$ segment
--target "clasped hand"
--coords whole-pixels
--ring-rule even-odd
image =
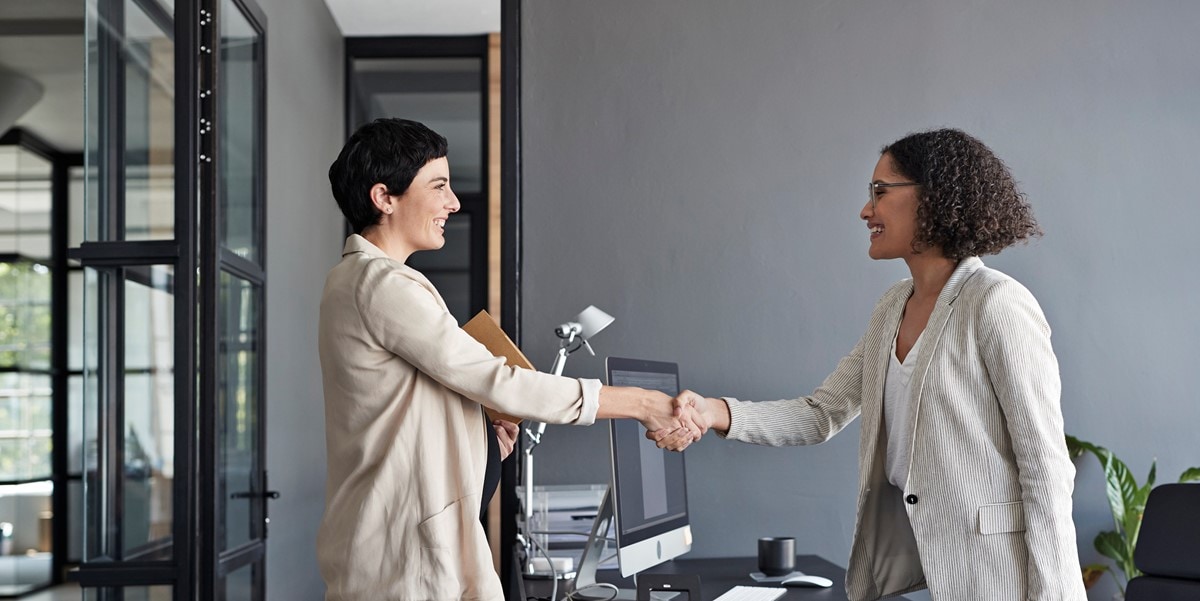
[[[647,428],[646,438],[655,441],[658,447],[674,451],[683,451],[692,443],[700,440],[712,425],[712,418],[706,414],[708,410],[706,398],[688,389],[673,399],[665,395],[658,412],[642,424]]]

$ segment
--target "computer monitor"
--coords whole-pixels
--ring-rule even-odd
[[[661,450],[645,436],[645,429],[636,420],[610,420],[611,484],[594,523],[592,535],[580,564],[576,582],[577,590],[595,582],[594,574],[609,526],[613,522],[617,558],[622,576],[627,577],[679,556],[691,550],[692,536],[688,514],[684,453]],[[675,363],[611,357],[606,360],[607,383],[614,386],[632,386],[661,391],[673,397],[679,393],[678,367]]]

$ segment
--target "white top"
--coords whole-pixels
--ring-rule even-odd
[[[902,363],[897,357],[896,339],[893,337],[888,369],[885,376],[884,407],[883,413],[887,444],[885,468],[889,481],[899,489],[904,490],[908,478],[913,432],[906,427],[909,422],[911,406],[911,377],[916,363],[916,359],[923,336],[923,332],[917,338]]]

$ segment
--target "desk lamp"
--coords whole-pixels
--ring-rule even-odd
[[[591,304],[570,321],[563,323],[555,328],[555,333],[560,340],[560,346],[553,363],[551,371],[554,375],[561,376],[568,356],[584,347],[592,356],[596,355],[588,340],[613,323],[615,318]],[[538,423],[536,429],[529,427],[525,428],[525,441],[523,471],[524,507],[524,523],[527,537],[533,536],[528,532],[533,511],[533,451],[539,444],[546,428],[546,423]],[[531,560],[527,572],[534,573]]]

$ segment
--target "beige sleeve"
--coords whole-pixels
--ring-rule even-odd
[[[478,403],[510,415],[549,423],[587,425],[595,421],[599,403],[599,383],[590,384],[583,381],[505,365],[504,359],[493,356],[485,347],[461,329],[453,317],[438,302],[431,292],[405,275],[386,260],[374,260],[365,271],[357,291],[358,308],[364,325],[380,344],[444,386]]]

